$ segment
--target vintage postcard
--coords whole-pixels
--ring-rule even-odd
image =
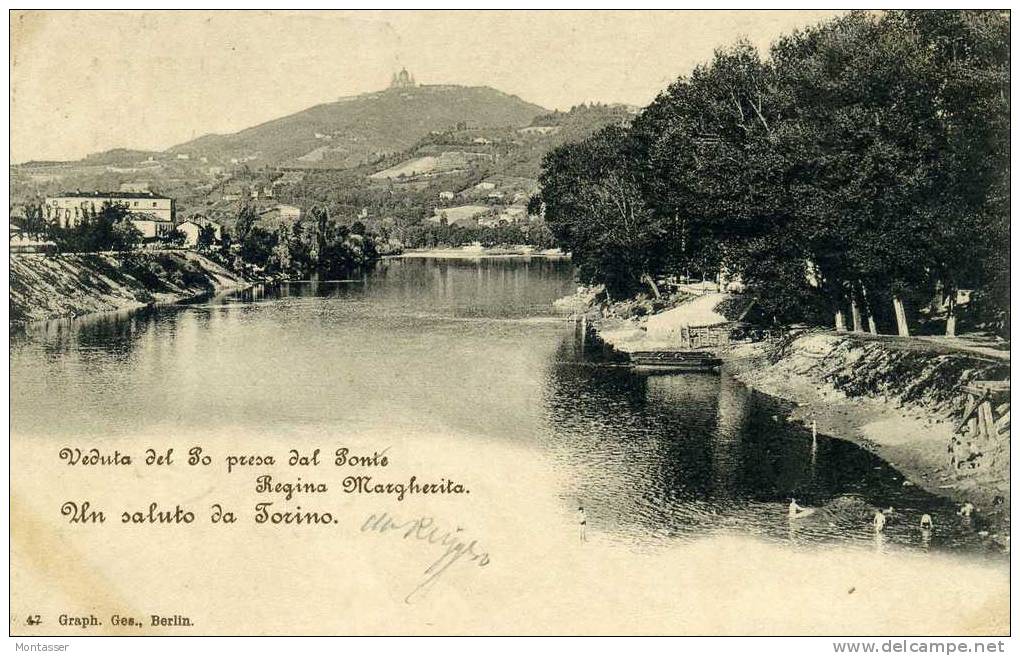
[[[1010,14],[1005,10],[741,11],[14,11],[10,12],[10,634],[27,640],[45,636],[619,635],[968,636],[992,652],[1010,627]]]

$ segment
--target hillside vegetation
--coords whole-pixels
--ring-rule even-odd
[[[262,227],[272,233],[291,230],[296,212],[284,220],[276,207],[282,203],[296,206],[306,218],[315,210],[346,229],[360,224],[359,231],[390,250],[427,245],[524,241],[543,248],[550,245],[548,234],[529,202],[535,192],[542,159],[553,148],[588,136],[605,126],[630,124],[637,110],[621,105],[587,104],[552,112],[491,88],[446,85],[398,88],[341,99],[228,135],[208,135],[159,153],[121,148],[91,155],[78,162],[34,163],[12,167],[12,203],[29,216],[47,195],[70,189],[151,189],[175,198],[177,220],[217,221],[236,243],[236,220],[245,205],[254,206]],[[485,205],[451,231],[439,225],[442,210]]]
[[[435,209],[483,200],[489,192],[503,194],[497,205],[524,204],[537,188],[537,177],[544,155],[567,141],[582,139],[607,126],[627,124],[634,113],[623,105],[579,105],[566,112],[547,112],[537,116],[525,127],[481,128],[464,126],[430,132],[408,148],[383,158],[374,164],[339,170],[304,170],[299,181],[277,186],[277,198],[302,207],[327,206],[335,216],[365,209],[371,218],[392,218],[401,223],[416,223],[433,215]],[[482,193],[471,189],[483,181],[494,187]],[[444,203],[438,196],[443,192],[456,194]],[[535,127],[551,129],[537,132]]]
[[[324,104],[229,135],[210,135],[170,148],[170,152],[220,159],[251,157],[254,164],[341,168],[358,165],[384,154],[407,149],[431,131],[452,129],[461,124],[476,127],[526,126],[537,116],[548,112],[539,106],[488,87],[466,87],[451,85],[436,85],[388,90],[341,99],[336,102]]]

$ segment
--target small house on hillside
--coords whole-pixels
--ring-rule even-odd
[[[173,222],[157,215],[146,213],[132,213],[130,216],[131,223],[141,232],[143,241],[152,241],[166,237],[173,231]]]
[[[516,206],[511,206],[505,208],[500,214],[500,219],[508,222],[509,223],[516,223],[525,222],[528,216],[526,207]]]
[[[518,132],[522,134],[533,135],[543,135],[555,133],[560,130],[560,126],[531,126],[518,129]]]
[[[202,228],[206,226],[212,226],[214,231],[214,242],[217,243],[222,240],[222,226],[217,222],[199,219],[183,221],[176,226],[176,230],[185,235],[184,244],[187,247],[194,247],[198,245]]]

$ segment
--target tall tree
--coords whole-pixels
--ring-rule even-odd
[[[661,270],[665,233],[644,201],[636,166],[634,145],[626,129],[611,125],[579,143],[562,146],[546,156],[541,181],[546,223],[557,241],[571,251],[580,275],[586,281],[604,283],[612,295],[627,295],[643,287],[658,295],[653,276]]]

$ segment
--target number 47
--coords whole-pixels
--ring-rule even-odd
[[[30,615],[27,617],[26,624],[30,626],[38,625],[42,623],[40,615],[36,614],[37,615]]]

